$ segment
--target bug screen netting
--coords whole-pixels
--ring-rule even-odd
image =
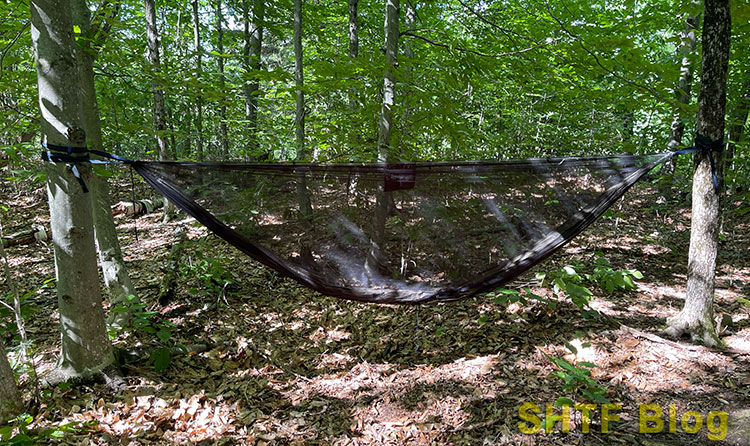
[[[672,153],[650,155],[533,159],[493,162],[413,163],[393,164],[259,164],[136,162],[132,166],[158,191],[225,240],[266,265],[326,295],[365,302],[414,304],[455,300],[491,290],[506,283],[552,254],[588,226],[631,186]]]

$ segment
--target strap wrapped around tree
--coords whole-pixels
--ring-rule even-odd
[[[490,162],[415,163],[394,164],[244,164],[171,162],[132,162],[134,169],[162,194],[209,229],[256,260],[323,294],[362,302],[416,304],[451,301],[489,291],[512,280],[553,253],[586,228],[652,168],[675,154],[669,152],[660,154],[570,158],[553,158]]]

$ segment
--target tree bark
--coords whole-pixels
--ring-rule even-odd
[[[683,118],[684,114],[684,110],[690,103],[693,77],[692,56],[696,49],[697,40],[696,37],[696,32],[698,25],[698,18],[688,14],[685,23],[685,28],[680,34],[680,44],[677,49],[678,55],[681,55],[681,63],[680,76],[675,93],[677,104],[674,111],[667,148],[672,151],[678,150],[682,143],[685,126]],[[674,158],[670,158],[665,164],[665,172],[670,174],[674,172]]]
[[[303,87],[304,83],[303,53],[302,46],[302,27],[303,23],[302,12],[302,0],[294,0],[293,12],[294,28],[293,44],[294,48],[295,68],[296,104],[295,121],[296,151],[296,160],[300,161],[309,159],[310,155],[305,148],[305,104]],[[297,173],[296,184],[297,199],[300,210],[300,218],[307,221],[312,215],[312,210],[306,178],[304,173]]]
[[[112,213],[107,179],[92,173],[89,190],[92,202],[95,238],[105,285],[108,291],[111,307],[125,303],[130,295],[136,296],[136,291],[129,277],[120,246]],[[104,151],[97,96],[95,88],[93,66],[97,51],[94,45],[99,46],[102,42],[93,35],[90,25],[91,21],[90,12],[85,0],[71,0],[73,22],[81,31],[81,35],[85,37],[78,42],[77,53],[83,123],[88,147],[93,150]],[[109,316],[109,322],[119,327],[125,326],[131,316],[126,312],[112,312]]]
[[[383,97],[379,122],[377,157],[379,163],[388,163],[393,155],[391,147],[393,120],[393,109],[395,98],[395,70],[397,62],[399,30],[399,0],[385,0],[385,18],[384,22],[385,44],[385,57],[386,67],[383,86]],[[378,277],[384,269],[385,257],[382,252],[385,241],[385,225],[391,200],[390,193],[385,191],[383,182],[376,187],[376,203],[374,227],[368,255],[365,264],[365,268],[371,278]]]
[[[713,346],[720,344],[714,324],[713,309],[714,286],[720,217],[720,194],[715,190],[710,162],[707,151],[696,152],[692,194],[692,221],[688,265],[688,279],[685,304],[681,312],[668,320],[667,334],[674,336],[689,335],[692,340]],[[704,27],[702,37],[702,70],[698,102],[697,133],[715,141],[723,139],[725,121],[726,87],[731,30],[730,0],[705,0]],[[721,179],[723,159],[720,152],[713,152],[717,177]]]
[[[216,11],[217,47],[218,57],[219,81],[219,90],[222,95],[225,93],[225,66],[224,62],[223,21],[222,4],[221,0],[216,0]],[[224,97],[222,96],[219,108],[220,126],[220,159],[225,159],[229,154],[229,149],[227,123],[227,109]]]
[[[245,110],[245,115],[248,126],[248,146],[251,158],[258,160],[266,157],[261,153],[258,138],[258,110],[259,82],[257,76],[261,68],[261,56],[264,25],[264,0],[253,0],[252,16],[252,24],[249,17],[249,0],[243,0],[244,35],[245,41],[243,62],[246,75],[246,79],[244,87],[246,105]],[[253,29],[249,29],[251,24]]]
[[[105,325],[98,278],[94,243],[91,201],[84,192],[73,174],[71,165],[59,163],[47,163],[47,184],[50,212],[50,224],[54,248],[59,309],[61,323],[62,345],[57,367],[48,377],[49,382],[91,378],[113,364],[114,358]],[[86,142],[83,126],[74,38],[70,4],[68,0],[33,0],[30,5],[32,29],[32,40],[35,52],[42,134],[47,143],[65,146],[83,146]],[[89,164],[79,164],[77,167],[83,181],[90,183],[91,170]]]
[[[198,10],[198,0],[193,0],[192,4],[193,24],[193,33],[196,62],[196,77],[200,83],[202,76],[202,49],[200,39],[200,24]],[[196,105],[196,155],[198,160],[201,161],[204,159],[203,136],[203,99],[200,89],[197,94]]]
[[[295,83],[296,89],[295,94],[296,100],[295,123],[295,132],[297,147],[297,159],[304,159],[308,156],[305,150],[305,103],[303,87],[304,83],[303,53],[302,48],[302,0],[294,0],[294,35],[293,40],[295,64]]]
[[[151,66],[153,79],[152,84],[154,100],[153,107],[153,119],[154,129],[157,135],[157,142],[160,161],[169,161],[171,158],[165,133],[166,131],[166,116],[164,92],[159,79],[161,72],[161,68],[159,44],[159,34],[156,21],[155,0],[144,0],[145,11],[145,15],[147,26],[147,45],[148,49],[147,54],[148,60]],[[174,212],[174,208],[169,202],[164,210],[164,221],[166,222],[170,220]]]
[[[387,162],[392,155],[391,150],[391,145],[393,121],[393,110],[395,95],[395,68],[397,64],[398,43],[399,35],[399,0],[385,0],[385,21],[384,26],[385,36],[385,61],[386,67],[383,86],[383,97],[379,122],[378,147],[378,162]]]
[[[355,60],[359,54],[359,32],[358,9],[358,0],[348,0],[348,37],[349,43],[348,47],[350,60]],[[348,104],[350,112],[354,115],[358,110],[360,105],[357,94],[357,89],[353,84],[348,90]],[[352,120],[350,132],[350,142],[355,149],[362,144],[362,137],[356,124],[356,120]],[[357,78],[357,74],[353,74],[353,78]]]
[[[358,58],[359,48],[359,36],[358,13],[358,0],[348,0],[348,26],[349,48],[349,58],[354,59]]]
[[[5,423],[10,418],[20,413],[23,408],[23,401],[15,381],[14,373],[9,363],[4,345],[0,342],[0,423]]]

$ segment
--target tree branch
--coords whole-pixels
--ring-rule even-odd
[[[432,45],[448,49],[451,53],[455,50],[461,52],[474,54],[482,57],[495,58],[500,58],[508,56],[520,54],[547,46],[554,42],[540,44],[530,47],[515,51],[493,54],[484,53],[474,50],[456,46],[452,46],[444,43],[434,41],[421,35],[415,34],[410,31],[405,31],[400,35],[411,37],[424,41]]]

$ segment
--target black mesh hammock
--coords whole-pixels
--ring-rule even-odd
[[[453,301],[490,291],[509,282],[558,250],[601,216],[623,194],[657,165],[678,154],[704,150],[710,160],[715,189],[719,187],[712,154],[721,150],[724,142],[697,135],[695,145],[681,151],[642,155],[624,155],[471,162],[425,162],[390,164],[314,164],[280,163],[252,164],[134,161],[104,152],[44,144],[43,159],[52,162],[73,163],[73,173],[87,190],[74,164],[83,162],[128,164],[166,198],[207,228],[254,259],[316,291],[339,298],[372,303],[419,304]],[[90,153],[110,161],[90,160]]]
[[[492,162],[424,162],[396,164],[247,164],[137,161],[128,163],[152,186],[182,210],[252,258],[316,291],[340,298],[373,303],[418,304],[453,301],[492,290],[507,283],[552,254],[595,221],[636,182],[675,152],[646,155],[532,159]]]

